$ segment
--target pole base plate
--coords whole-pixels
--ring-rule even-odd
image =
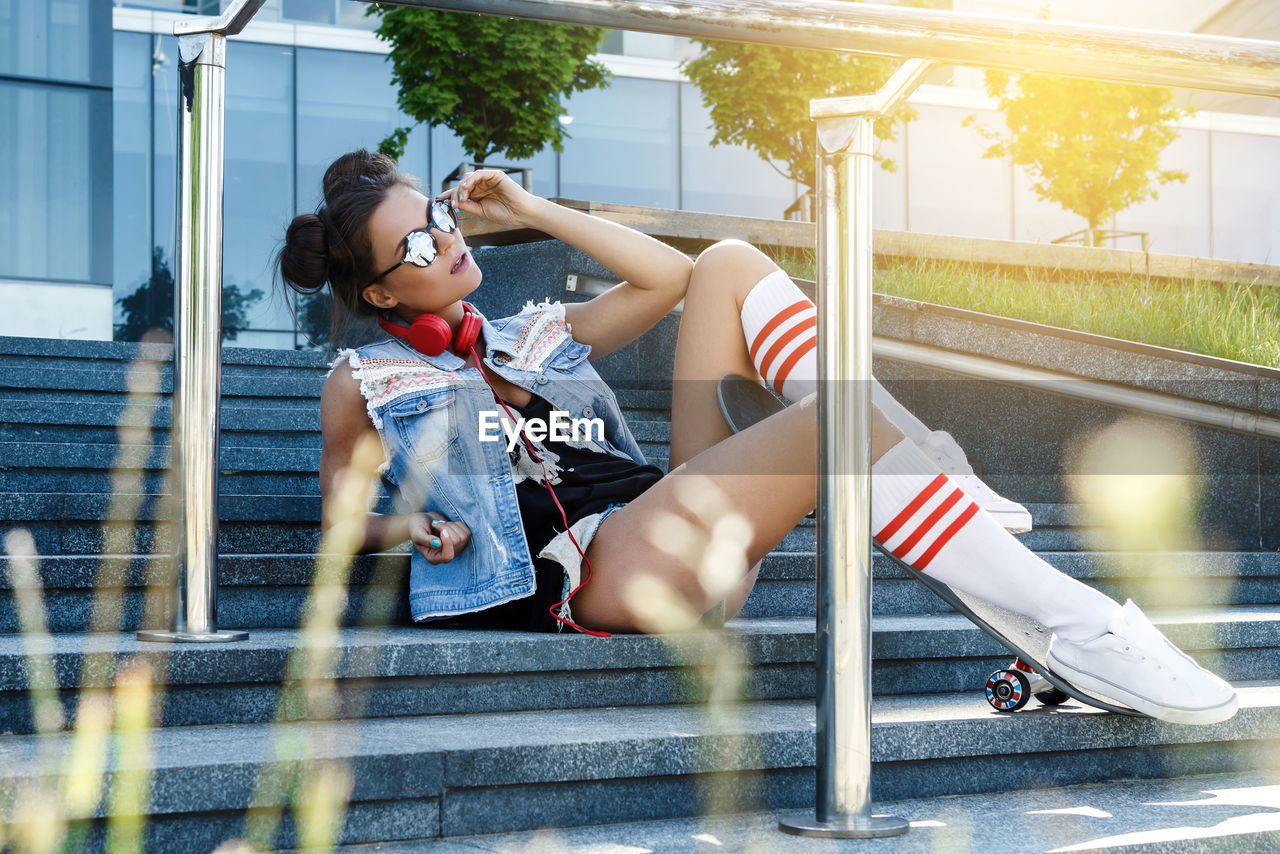
[[[137,632],[136,636],[139,641],[170,643],[214,643],[244,641],[248,639],[249,633],[245,631],[233,630],[221,630],[210,632],[199,632],[148,630],[142,630]]]
[[[910,827],[909,821],[888,815],[854,815],[831,821],[818,821],[814,810],[783,813],[779,818],[779,830],[792,835],[829,838],[874,838],[896,836],[906,833]]]

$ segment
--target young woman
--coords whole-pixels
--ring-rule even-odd
[[[411,540],[410,606],[414,619],[552,631],[568,626],[596,632],[642,631],[637,581],[676,592],[695,614],[718,605],[685,561],[663,546],[664,530],[703,524],[681,501],[680,484],[699,474],[717,487],[727,506],[750,522],[745,549],[751,569],[726,598],[725,613],[736,615],[753,586],[759,561],[816,505],[814,308],[769,258],[745,243],[727,240],[702,252],[696,261],[636,231],[532,197],[499,171],[478,171],[433,201],[384,157],[359,150],[335,160],[324,177],[324,206],[291,222],[278,260],[283,281],[304,294],[331,287],[332,297],[353,315],[376,316],[388,339],[341,354],[323,389],[321,481],[326,524],[332,524],[335,487],[364,437],[378,436],[386,458],[384,473],[415,513],[368,516],[362,549],[373,552]],[[982,505],[1003,502],[969,475],[944,475],[937,454],[910,440],[877,408],[873,414],[872,527],[876,539],[912,566],[961,590],[1032,617],[1055,631],[1050,665],[1081,687],[1163,719],[1206,724],[1231,717],[1238,701],[1232,688],[1173,647],[1131,602],[1123,606],[1052,568],[1010,536]],[[483,281],[455,221],[457,209],[501,224],[533,227],[584,251],[625,280],[587,303],[527,305],[516,317],[484,320],[463,302]],[[684,299],[674,367],[669,475],[646,464],[609,390],[589,364],[645,332]],[[737,435],[730,435],[717,410],[714,381],[728,372],[759,377],[797,403]],[[558,415],[600,422],[596,435],[507,441],[495,424]]]

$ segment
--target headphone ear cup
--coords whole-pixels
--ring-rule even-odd
[[[458,328],[455,339],[455,348],[465,354],[472,350],[482,328],[483,318],[470,304],[464,303],[464,316]]]
[[[430,356],[437,356],[444,352],[451,338],[451,330],[447,322],[437,315],[429,314],[423,314],[416,318],[408,329],[408,340],[415,349]]]

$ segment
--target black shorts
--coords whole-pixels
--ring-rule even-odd
[[[563,567],[557,561],[534,557],[533,561],[536,580],[535,590],[532,595],[485,609],[442,620],[434,620],[429,623],[430,627],[447,628],[474,628],[497,629],[537,632],[559,632],[564,625],[551,615],[551,608],[562,599],[565,575]]]

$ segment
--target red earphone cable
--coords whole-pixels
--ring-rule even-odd
[[[610,637],[611,633],[591,630],[562,617],[557,613],[557,609],[569,603],[573,596],[587,584],[592,574],[592,567],[581,546],[574,536],[567,518],[567,514],[550,484],[545,464],[533,449],[529,440],[522,430],[519,434],[526,449],[534,460],[539,463],[543,473],[543,481],[560,513],[565,525],[565,531],[581,557],[587,568],[586,574],[579,584],[570,591],[567,597],[551,606],[549,610],[554,619],[582,633],[596,637]],[[520,420],[514,415],[493,387],[485,373],[478,355],[473,347],[467,351],[469,356],[474,357],[481,376],[490,389],[495,399],[515,424]]]

